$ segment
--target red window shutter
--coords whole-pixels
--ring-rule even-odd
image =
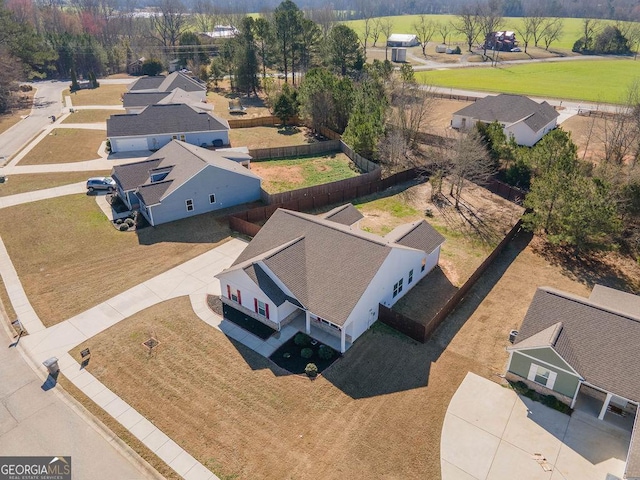
[[[241,305],[242,305],[241,297],[241,293],[240,290],[237,290],[238,303]]]
[[[227,296],[230,300],[231,298],[231,294],[230,285],[227,285]]]
[[[255,297],[254,299],[254,310],[257,314],[258,310],[258,301]]]
[[[265,308],[266,318],[269,319],[269,304],[267,303],[265,303]]]

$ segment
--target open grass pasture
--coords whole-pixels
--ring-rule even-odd
[[[361,173],[358,168],[344,153],[338,152],[317,156],[255,162],[251,163],[251,170],[263,179],[262,188],[269,193],[279,193],[290,190],[313,186],[357,176]]]
[[[68,88],[62,92],[63,98],[70,95],[73,106],[106,105],[122,105],[121,95],[127,91],[129,85],[119,84],[114,85],[102,85],[96,89],[83,89],[71,94]]]
[[[44,138],[20,160],[19,165],[35,165],[69,163],[91,160],[99,158],[98,150],[101,144],[106,138],[106,131],[90,129],[57,128]]]
[[[634,80],[640,76],[640,65],[632,59],[612,59],[594,60],[577,60],[561,62],[547,62],[496,68],[470,68],[419,72],[415,75],[420,82],[433,85],[455,88],[530,95],[609,103],[623,103],[625,93]]]
[[[31,303],[45,325],[50,326],[73,316],[206,251],[227,240],[230,233],[226,222],[211,214],[206,214],[135,232],[118,232],[101,212],[93,196],[81,194],[55,198],[2,209],[0,216],[0,233]]]
[[[248,147],[249,149],[270,148],[301,145],[318,141],[310,134],[306,127],[290,127],[286,128],[278,126],[261,126],[257,127],[230,129],[229,134],[230,143],[234,147]]]
[[[574,44],[582,35],[582,19],[572,18],[563,18],[563,33],[560,39],[556,42],[552,43],[550,50],[571,50]],[[382,17],[391,19],[393,26],[393,33],[415,33],[413,26],[419,19],[419,15],[404,15],[402,16]],[[501,29],[516,31],[522,24],[522,18],[505,17]],[[456,15],[424,15],[431,20],[439,23],[456,22]],[[364,29],[364,21],[361,20],[345,22],[361,36]],[[465,43],[464,37],[455,31],[451,31],[450,43]],[[384,47],[386,40],[385,34],[381,34],[376,45]],[[442,42],[437,33],[432,39],[432,42]]]
[[[68,172],[54,172],[38,174],[27,174],[11,175],[5,183],[0,183],[0,197],[50,188],[83,181],[93,176],[109,176],[110,170],[104,171]]]
[[[125,113],[125,109],[119,110],[109,110],[89,109],[84,110],[77,110],[66,118],[62,123],[104,123],[112,115]]]

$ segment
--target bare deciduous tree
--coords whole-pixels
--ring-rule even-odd
[[[439,22],[437,25],[437,29],[439,34],[443,40],[443,44],[448,45],[448,40],[452,31],[454,27],[451,22],[445,21],[443,22]]]
[[[563,31],[563,20],[560,18],[546,18],[544,24],[542,34],[542,39],[545,46],[545,50],[549,51],[548,50],[550,46],[553,42],[558,40],[562,35]]]
[[[394,25],[393,21],[390,17],[386,17],[381,20],[381,25],[380,30],[385,36],[385,60],[388,60],[388,39],[392,33]]]
[[[455,200],[455,208],[459,208],[460,199],[466,182],[472,182],[482,184],[487,182],[494,172],[494,164],[488,153],[486,148],[478,132],[474,129],[466,133],[460,134],[456,140],[452,149],[449,150],[450,154],[451,175],[451,188],[449,193]]]
[[[421,47],[423,56],[426,56],[426,49],[427,45],[435,33],[437,26],[436,22],[429,19],[427,19],[425,15],[420,15],[419,20],[413,24],[413,28],[416,33],[418,39]]]
[[[163,47],[175,47],[178,43],[179,38],[187,26],[187,19],[185,6],[178,0],[162,0],[152,16],[150,18],[152,30],[157,36]]]
[[[489,0],[486,4],[479,6],[477,14],[480,32],[482,37],[484,38],[483,45],[483,53],[486,57],[487,43],[487,39],[491,33],[498,31],[503,21],[501,11],[502,11],[499,0]]]
[[[465,37],[466,44],[468,45],[468,49],[471,53],[473,44],[477,42],[478,37],[480,33],[480,24],[478,15],[476,10],[469,6],[465,6],[462,11],[457,17],[455,22],[453,25],[454,29]]]

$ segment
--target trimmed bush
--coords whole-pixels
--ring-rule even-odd
[[[318,370],[317,366],[313,363],[308,363],[305,368],[305,372],[309,378],[315,378],[318,374]]]
[[[326,360],[332,359],[335,353],[335,352],[332,348],[327,346],[328,345],[321,345],[319,348],[318,355],[321,359]]]
[[[126,223],[122,223],[121,225],[120,223],[119,230],[122,231],[128,231],[129,227]]]
[[[121,219],[116,219],[115,222],[116,225],[121,225],[123,222],[123,220]]]
[[[126,224],[130,227],[133,227],[135,225],[135,221],[133,220],[134,219],[128,218],[123,222]]]
[[[294,339],[294,343],[298,346],[304,347],[310,345],[311,339],[309,336],[301,332],[300,332],[295,335]]]
[[[313,355],[313,350],[310,348],[303,348],[301,351],[301,357],[307,359],[311,358]]]

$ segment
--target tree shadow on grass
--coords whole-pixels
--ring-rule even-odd
[[[533,246],[533,250],[552,265],[560,267],[567,276],[587,285],[591,288],[597,284],[625,291],[633,291],[637,294],[640,287],[640,280],[632,277],[617,264],[606,257],[616,255],[610,252],[578,252],[569,248],[552,245],[540,239]]]
[[[323,376],[346,394],[355,399],[366,398],[409,390],[428,386],[432,364],[438,360],[451,341],[494,287],[512,263],[531,241],[532,236],[526,232],[520,232],[491,265],[459,305],[447,318],[430,339],[424,344],[415,341],[379,322],[354,343],[344,357],[324,372]]]

